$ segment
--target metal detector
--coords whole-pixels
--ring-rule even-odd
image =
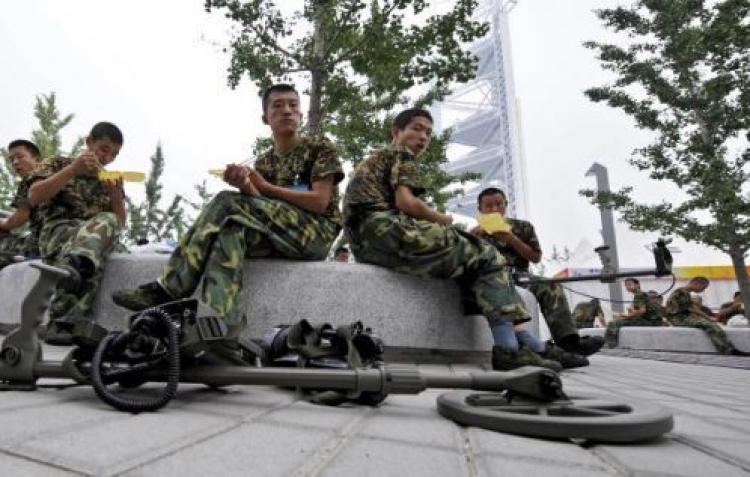
[[[154,411],[164,406],[174,397],[180,383],[200,383],[213,387],[229,385],[271,385],[309,390],[337,391],[355,402],[377,405],[390,394],[417,394],[428,388],[461,389],[442,395],[438,401],[438,410],[444,416],[466,425],[474,425],[498,431],[548,438],[581,438],[620,442],[654,439],[673,427],[672,415],[654,406],[618,401],[602,404],[600,400],[586,401],[565,396],[560,377],[551,370],[529,367],[503,372],[478,370],[438,370],[409,365],[388,365],[376,360],[363,360],[358,351],[346,350],[347,354],[358,353],[357,366],[342,368],[289,367],[261,367],[252,358],[256,351],[236,338],[220,318],[200,315],[196,300],[183,300],[147,310],[131,317],[128,331],[112,333],[91,321],[73,322],[74,347],[62,361],[44,360],[36,331],[59,280],[67,277],[67,271],[41,263],[29,263],[40,271],[40,277],[23,302],[20,326],[5,338],[0,349],[0,390],[34,390],[39,378],[62,378],[93,387],[100,398],[117,409],[132,412]],[[127,391],[147,382],[166,383],[158,395],[147,400],[127,396]],[[485,391],[491,394],[477,394],[469,391]]]

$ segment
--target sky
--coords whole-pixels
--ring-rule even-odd
[[[256,137],[270,134],[260,121],[261,109],[256,87],[246,79],[233,91],[225,78],[230,56],[221,50],[228,40],[228,25],[220,13],[205,13],[202,0],[133,0],[126,2],[110,0],[2,0],[0,8],[0,143],[28,136],[35,125],[33,110],[36,95],[56,92],[60,111],[76,115],[62,137],[67,148],[99,120],[113,121],[124,131],[125,144],[113,168],[146,171],[157,144],[161,143],[166,160],[163,182],[166,198],[178,193],[194,197],[193,185],[207,178],[213,191],[222,189],[222,182],[207,175],[207,170],[249,158]],[[680,192],[667,184],[652,181],[626,162],[632,150],[649,143],[649,134],[636,129],[626,114],[589,101],[582,93],[586,88],[606,84],[612,78],[600,68],[592,52],[582,47],[583,40],[613,40],[613,35],[604,29],[591,10],[615,6],[619,1],[590,0],[520,0],[510,15],[511,44],[527,180],[528,216],[535,226],[546,256],[550,256],[553,247],[575,249],[581,242],[595,246],[601,244],[599,211],[578,194],[579,189],[596,186],[593,178],[583,176],[594,161],[608,167],[612,189],[633,185],[636,198],[648,201],[679,200]],[[656,234],[635,233],[618,222],[617,237],[621,267],[649,266],[652,259],[644,245],[655,240]],[[674,240],[681,252],[675,255],[675,265],[730,265],[729,257],[711,248]],[[128,184],[128,195],[142,196],[142,186]]]

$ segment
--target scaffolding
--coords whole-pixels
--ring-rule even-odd
[[[465,188],[463,194],[449,202],[448,209],[453,212],[470,216],[475,215],[477,196],[482,189],[492,186],[500,188],[505,192],[509,201],[508,216],[526,218],[528,203],[526,193],[525,169],[521,145],[518,114],[513,81],[508,20],[508,14],[516,5],[516,0],[497,1],[485,0],[478,12],[478,19],[489,22],[491,26],[490,33],[472,47],[472,51],[479,59],[477,74],[474,80],[455,89],[453,94],[434,108],[438,129],[452,128],[451,145],[469,152],[447,163],[445,170],[450,173],[476,172],[482,174],[481,179]]]

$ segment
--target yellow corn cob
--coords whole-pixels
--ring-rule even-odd
[[[491,234],[498,232],[507,232],[511,230],[511,226],[507,223],[502,215],[498,213],[483,214],[481,213],[476,217],[482,229]]]
[[[103,170],[98,173],[98,178],[101,180],[116,180],[121,178],[125,182],[143,182],[145,179],[145,174],[141,172],[133,171],[119,171]]]

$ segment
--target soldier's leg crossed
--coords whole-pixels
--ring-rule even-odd
[[[496,320],[526,321],[530,318],[511,282],[509,270],[503,257],[488,243],[471,235],[452,228],[390,212],[378,212],[371,214],[355,228],[349,231],[349,237],[355,255],[359,261],[371,263],[403,273],[421,277],[450,278],[461,280],[472,293],[482,313],[489,319]]]

